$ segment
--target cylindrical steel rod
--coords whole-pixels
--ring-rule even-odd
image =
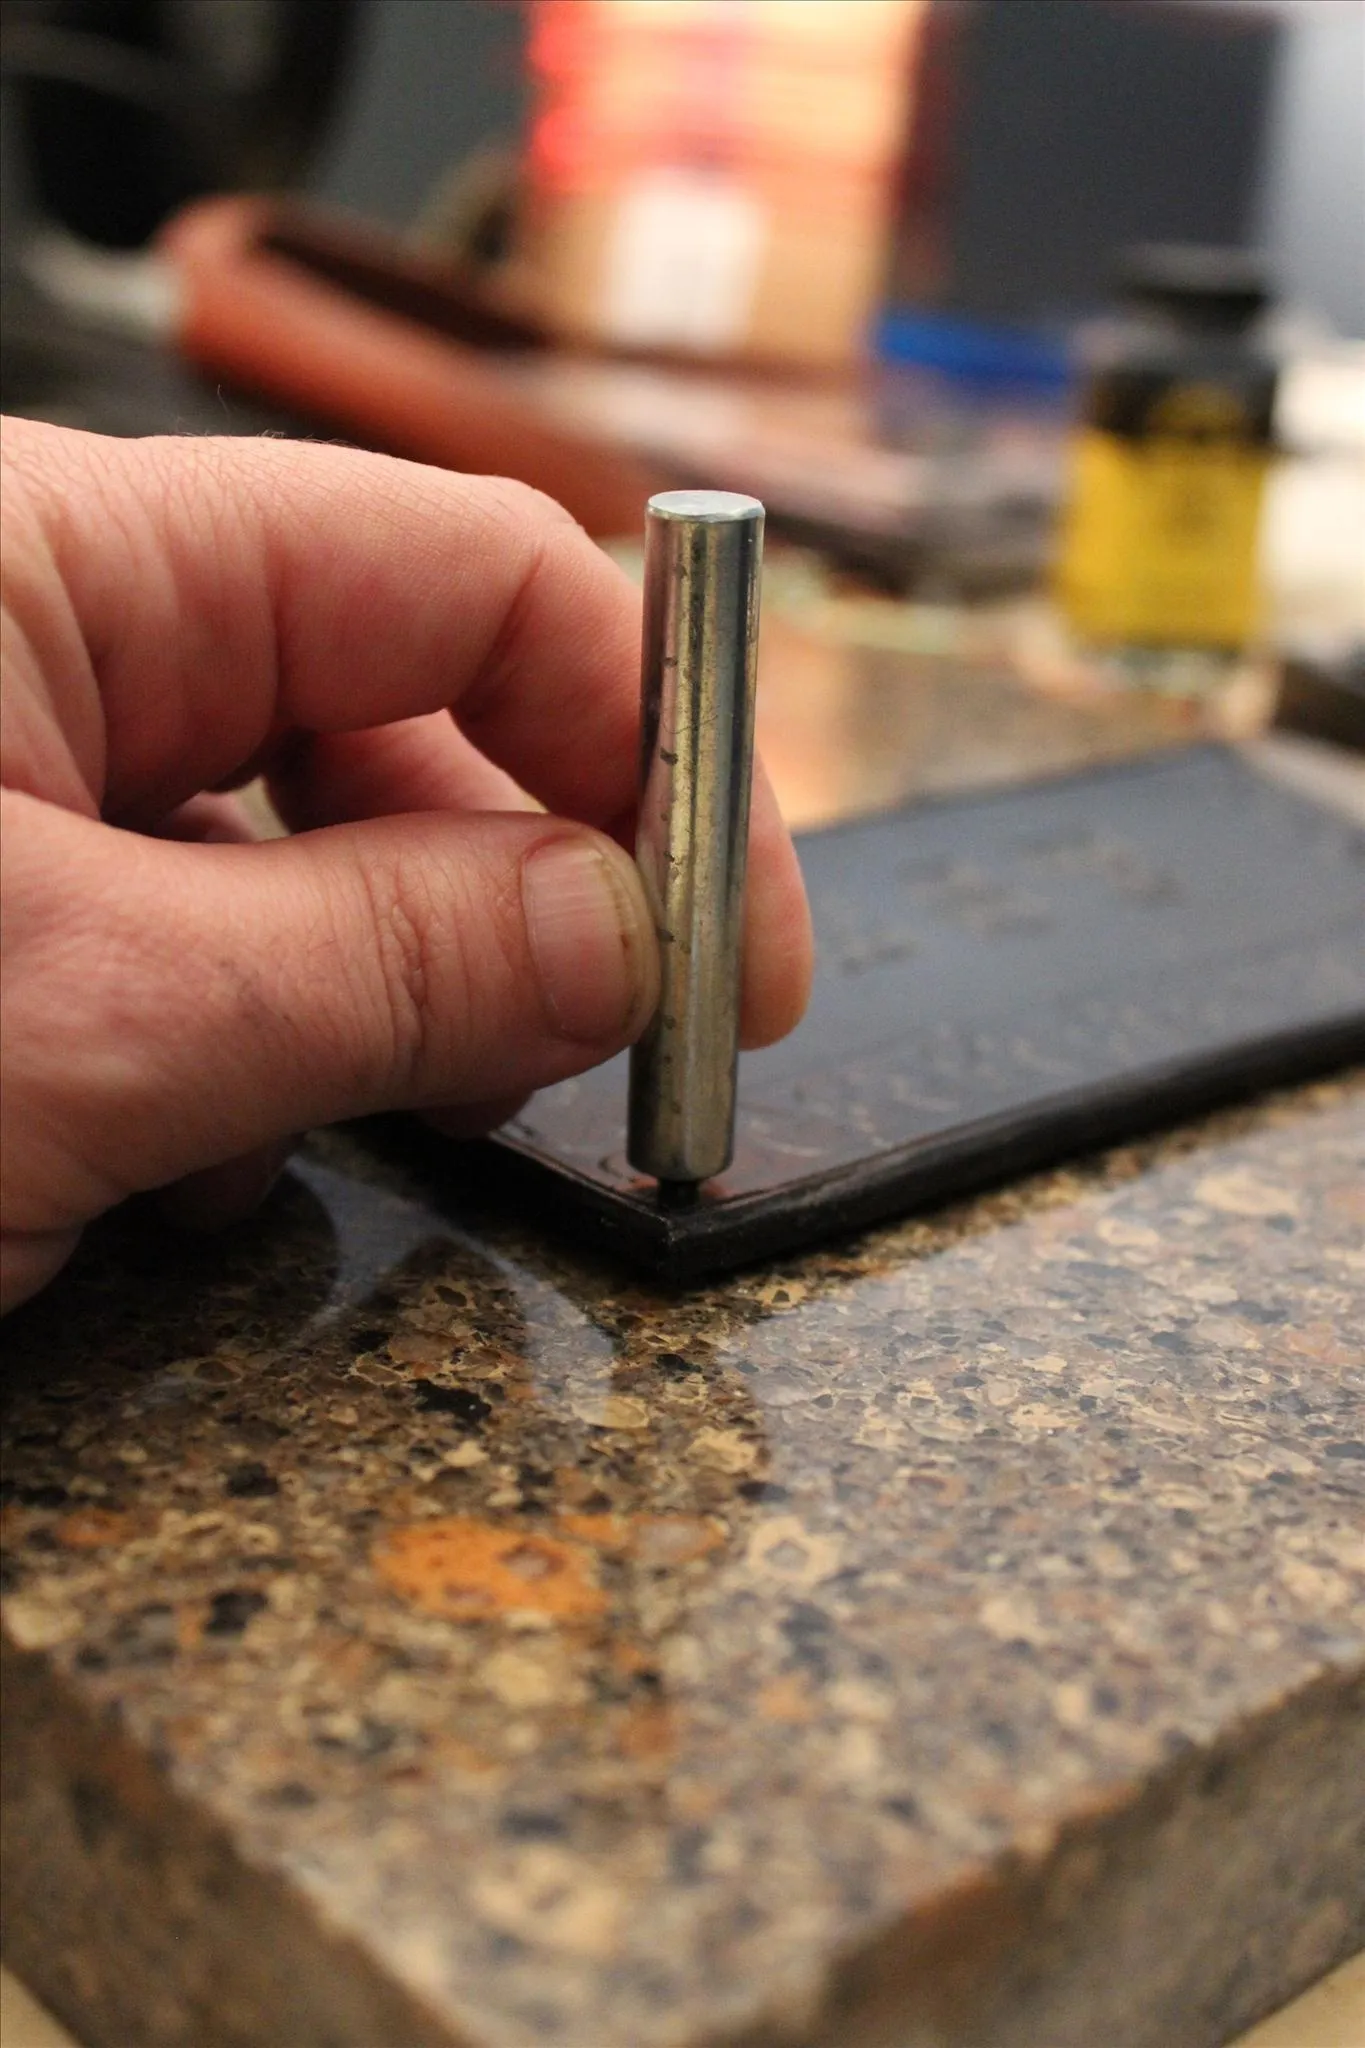
[[[661,999],[654,1020],[631,1056],[628,1150],[630,1164],[668,1184],[696,1184],[722,1171],[732,1157],[737,1067],[743,902],[752,768],[756,649],[764,512],[757,499],[722,491],[672,491],[650,498],[646,526],[641,791],[636,856],[660,937]]]

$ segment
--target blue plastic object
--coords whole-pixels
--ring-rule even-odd
[[[885,362],[929,368],[968,382],[1021,385],[1059,392],[1072,382],[1073,369],[1066,343],[1054,336],[906,309],[892,309],[881,315],[874,327],[872,339],[876,354]]]

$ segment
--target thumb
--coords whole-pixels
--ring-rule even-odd
[[[13,792],[5,795],[6,1052],[4,1229],[17,1234],[68,1231],[130,1193],[166,1184],[316,1124],[383,1109],[478,1103],[521,1095],[607,1058],[639,1033],[657,1000],[657,948],[642,890],[630,858],[602,834],[539,813],[389,817],[250,846],[185,846],[125,833]]]

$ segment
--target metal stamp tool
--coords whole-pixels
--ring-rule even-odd
[[[628,1132],[629,1163],[660,1181],[660,1199],[684,1199],[731,1163],[737,1076],[743,905],[752,768],[756,653],[764,509],[754,498],[724,491],[684,490],[654,495],[647,507],[642,685],[641,795],[635,852],[660,939],[661,995],[655,1018],[631,1055]]]

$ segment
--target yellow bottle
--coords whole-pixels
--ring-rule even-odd
[[[1126,315],[1102,333],[1074,449],[1055,583],[1062,611],[1077,638],[1106,647],[1242,650],[1259,625],[1257,542],[1264,486],[1271,457],[1276,365],[1255,346],[1254,327],[1269,298],[1260,266],[1243,252],[1174,247],[1135,250],[1125,268]]]

